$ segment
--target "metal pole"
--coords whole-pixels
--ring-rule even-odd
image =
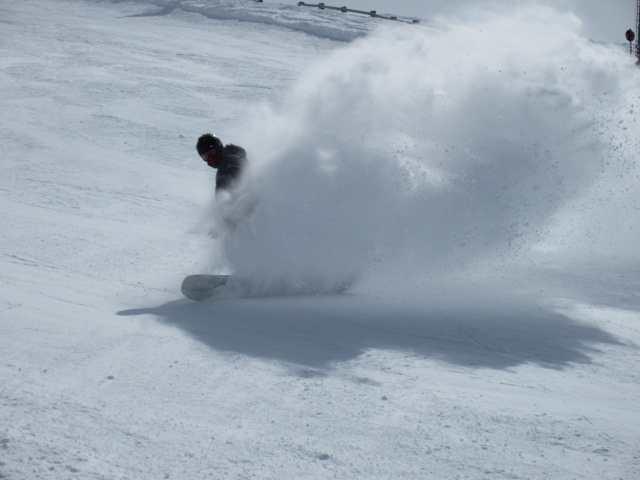
[[[314,4],[310,4],[300,1],[297,6],[314,7],[323,10],[327,9],[340,11],[344,13],[353,13],[362,14],[377,18],[390,20],[412,24],[417,24],[421,22],[417,19],[411,20],[402,20],[395,16],[388,16],[378,15],[376,11],[365,11],[350,9],[345,6],[341,7],[329,6],[322,3]]]

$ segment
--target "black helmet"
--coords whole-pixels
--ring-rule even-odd
[[[222,142],[218,137],[213,134],[208,133],[203,135],[198,139],[196,147],[199,155],[201,155],[212,149],[220,149],[222,146]]]

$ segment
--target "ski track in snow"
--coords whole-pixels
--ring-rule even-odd
[[[214,130],[224,139],[241,130],[258,102],[282,107],[301,70],[319,69],[313,62],[372,30],[368,19],[252,2],[107,2],[33,0],[0,5],[0,159],[0,478],[15,479],[302,479],[306,478],[632,480],[640,478],[640,383],[638,271],[633,261],[533,269],[517,288],[471,283],[432,284],[433,290],[414,280],[374,283],[348,294],[219,300],[197,304],[181,298],[178,287],[183,276],[201,269],[215,257],[210,239],[201,233],[202,207],[210,201],[213,178],[196,159],[192,144],[199,133]]]

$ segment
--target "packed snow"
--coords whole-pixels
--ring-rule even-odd
[[[640,179],[639,70],[623,47],[582,38],[579,17],[534,4],[425,19],[414,25],[281,4],[223,0],[163,1],[25,0],[0,4],[0,157],[0,379],[0,478],[19,479],[463,479],[637,480],[640,476]],[[246,148],[252,165],[236,199],[214,198],[215,173],[196,156],[195,139],[207,131]],[[197,304],[181,296],[180,282],[192,273],[232,273],[249,284]],[[234,231],[223,229],[222,215],[248,211]]]

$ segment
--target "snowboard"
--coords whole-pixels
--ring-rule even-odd
[[[215,289],[225,284],[232,277],[229,275],[219,275],[197,274],[187,276],[182,283],[181,290],[184,296],[192,300],[199,301],[205,300],[213,295]]]

